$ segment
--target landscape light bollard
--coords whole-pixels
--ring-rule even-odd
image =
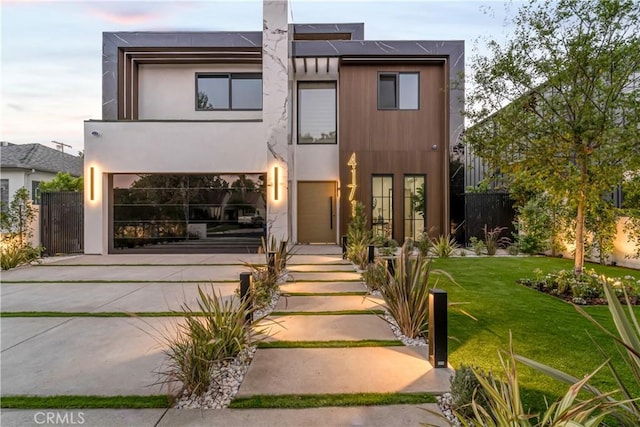
[[[284,254],[286,254],[287,243],[286,241],[282,241],[281,243],[280,241],[280,248],[278,253],[279,255]],[[280,270],[284,270],[286,267],[286,255],[278,259],[279,266]]]
[[[268,262],[268,271],[271,275],[275,273],[276,252],[270,251],[269,250],[267,258]]]
[[[391,276],[395,276],[395,260],[392,258],[388,258],[387,261],[387,269],[389,273]]]
[[[347,248],[347,235],[343,235],[342,238],[342,254],[344,260],[346,258]]]
[[[428,349],[429,361],[434,368],[448,368],[447,351],[448,326],[447,323],[447,292],[441,289],[431,289],[429,292],[429,322]]]
[[[375,246],[373,245],[369,245],[368,248],[368,263],[370,264],[374,262],[375,256]]]
[[[251,283],[252,277],[251,273],[245,272],[240,273],[240,293],[241,301],[243,302],[247,301],[247,309],[246,322],[250,323],[253,319],[252,310],[252,305],[250,291],[251,293]]]

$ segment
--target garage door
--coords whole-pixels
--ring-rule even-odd
[[[336,243],[336,232],[337,228],[336,219],[336,181],[331,181],[327,182],[298,182],[298,204],[297,208],[298,216],[298,242],[303,243]]]

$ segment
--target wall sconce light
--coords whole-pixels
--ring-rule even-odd
[[[279,200],[279,169],[276,165],[276,167],[274,167],[274,189],[273,196],[275,201]]]
[[[91,132],[91,135],[95,137],[101,136],[100,135],[100,133],[99,132],[94,130],[94,131]]]
[[[432,146],[432,150],[436,151],[438,148],[439,147],[435,144],[433,145]]]
[[[90,200],[93,201],[95,197],[95,192],[94,188],[95,186],[95,181],[94,176],[95,174],[94,167],[90,167],[90,177],[89,175],[90,181]]]

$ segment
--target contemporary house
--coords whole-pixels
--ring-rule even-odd
[[[3,209],[9,204],[15,191],[23,187],[30,191],[33,204],[39,204],[38,193],[39,182],[52,180],[58,172],[67,172],[76,178],[83,175],[83,158],[66,153],[37,143],[29,144],[14,144],[2,141],[0,145],[0,169],[1,173],[0,186],[1,201]]]
[[[428,230],[435,235],[449,232],[449,149],[459,138],[463,126],[462,109],[463,82],[456,81],[464,68],[464,41],[378,41],[364,39],[364,23],[289,24],[287,1],[264,1],[262,31],[236,32],[144,32],[103,34],[103,119],[85,121],[85,253],[102,254],[124,251],[176,251],[211,250],[207,242],[222,241],[246,242],[245,253],[262,233],[294,243],[336,243],[346,231],[355,201],[364,203],[373,231],[402,241]]]

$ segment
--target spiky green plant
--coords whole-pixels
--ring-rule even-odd
[[[575,304],[576,310],[620,345],[622,349],[624,363],[632,374],[632,381],[637,384],[632,385],[625,382],[612,362],[601,346],[594,339],[594,345],[597,351],[601,353],[612,376],[616,382],[625,401],[617,402],[610,397],[608,401],[618,403],[616,415],[624,425],[640,425],[640,399],[632,393],[632,389],[640,389],[640,324],[625,288],[624,292],[627,308],[626,312],[612,287],[603,279],[604,292],[612,319],[616,328],[616,333],[609,331],[583,309]],[[563,372],[517,355],[518,360],[555,378],[570,384],[576,384],[579,380]],[[602,395],[600,391],[592,387],[585,389],[597,396]]]
[[[470,415],[454,411],[464,426],[478,425],[490,427],[515,426],[525,427],[536,426],[599,426],[606,417],[616,412],[621,403],[610,399],[613,393],[601,393],[586,400],[581,400],[577,397],[583,389],[587,389],[589,380],[602,368],[604,364],[581,380],[575,382],[562,397],[548,406],[544,413],[529,413],[525,411],[521,396],[520,387],[516,365],[516,358],[511,342],[506,357],[499,353],[504,379],[499,379],[491,373],[484,373],[474,370],[475,375],[482,388],[487,403],[483,404],[474,398],[471,404],[472,414]]]
[[[364,280],[370,290],[374,291],[378,291],[389,283],[389,279],[390,279],[386,263],[384,260],[377,259],[374,263],[370,263],[366,268],[362,274]]]
[[[348,227],[347,236],[347,248],[346,257],[360,268],[365,269],[368,262],[368,246],[372,243],[371,232],[367,228],[367,218],[364,205],[357,201],[355,209],[355,215],[352,217]]]
[[[396,260],[394,274],[386,285],[381,287],[380,291],[390,314],[395,320],[403,334],[410,338],[416,338],[420,336],[426,336],[428,329],[428,320],[429,280],[430,274],[446,275],[451,281],[456,282],[449,274],[441,270],[431,270],[431,259],[419,254],[415,257],[411,257],[404,244]]]
[[[449,235],[445,236],[442,235],[432,241],[431,252],[433,255],[439,258],[447,258],[453,255],[455,251],[459,246],[454,238]]]
[[[181,310],[184,314],[184,321],[177,324],[176,334],[165,333],[163,339],[167,347],[164,352],[168,358],[168,363],[161,373],[164,383],[180,382],[184,393],[191,395],[200,395],[209,388],[212,371],[218,362],[235,357],[245,348],[252,344],[252,335],[249,328],[245,324],[248,309],[247,302],[240,302],[234,297],[226,300],[220,293],[216,294],[212,284],[210,293],[205,292],[199,285],[197,308],[193,309],[186,304],[181,304]]]

